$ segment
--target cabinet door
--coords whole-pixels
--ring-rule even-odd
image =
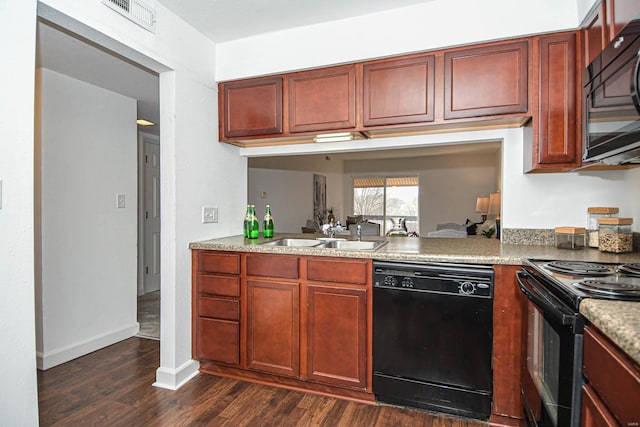
[[[577,162],[580,143],[578,139],[579,113],[577,98],[579,81],[576,64],[576,33],[562,34],[564,35],[540,37],[539,50],[540,87],[539,92],[539,124],[538,163],[543,164],[569,164]]]
[[[356,111],[355,96],[356,92],[355,77],[355,65],[350,65],[290,74],[287,78],[287,85],[289,104],[289,132],[321,131],[354,128],[356,124]]]
[[[363,126],[389,125],[411,123],[430,122],[434,121],[434,55],[426,55],[407,59],[388,60],[365,64],[363,68]]]
[[[247,280],[247,365],[251,369],[293,377],[299,376],[299,285],[295,283],[276,282],[256,280]]]
[[[590,386],[585,384],[583,387],[581,417],[581,427],[618,427],[619,425],[606,406]]]
[[[366,332],[367,328],[366,301],[366,289],[343,288],[328,286],[309,285],[307,289],[308,309],[308,340],[307,344],[308,372],[309,379],[330,384],[361,388],[366,388]]]
[[[220,85],[221,102],[219,115],[224,138],[230,138],[257,135],[277,134],[282,133],[282,77],[270,77],[243,81],[224,83]]]
[[[444,81],[445,89],[445,98],[444,119],[450,119],[475,117],[527,112],[528,108],[528,72],[527,68],[528,60],[528,43],[525,41],[512,43],[452,51],[444,53],[445,67]]]
[[[239,365],[239,322],[218,319],[200,318],[196,318],[196,358],[199,360],[207,360],[234,365]]]

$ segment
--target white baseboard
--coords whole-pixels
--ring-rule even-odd
[[[139,324],[137,322],[129,326],[100,335],[47,352],[37,352],[37,368],[41,370],[45,370],[111,345],[128,338],[132,337],[138,333],[139,329]]]
[[[152,386],[172,390],[176,390],[193,378],[199,373],[199,362],[192,360],[188,361],[176,369],[160,367],[156,370],[156,381]]]

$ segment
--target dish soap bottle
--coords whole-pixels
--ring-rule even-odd
[[[270,208],[270,205],[266,205],[266,211],[264,216],[263,229],[263,234],[265,238],[269,238],[273,237],[274,231],[274,224],[273,219]]]

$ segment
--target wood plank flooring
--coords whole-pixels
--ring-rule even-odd
[[[338,399],[201,374],[176,391],[164,390],[152,386],[159,363],[159,341],[134,337],[46,371],[38,371],[40,426],[235,426],[350,426],[373,426],[382,427],[399,426],[480,427],[488,424],[461,418],[435,415],[427,412],[382,405],[366,405]]]

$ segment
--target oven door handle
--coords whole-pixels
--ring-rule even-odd
[[[631,96],[636,109],[640,114],[640,89],[638,86],[640,79],[640,51],[637,52],[636,59],[636,63],[631,78],[632,78],[631,85]]]
[[[531,275],[521,269],[517,274],[517,279],[520,288],[526,297],[538,306],[544,312],[545,316],[551,317],[562,325],[575,325],[576,316],[574,312],[566,308],[554,295],[549,292],[537,281]]]

